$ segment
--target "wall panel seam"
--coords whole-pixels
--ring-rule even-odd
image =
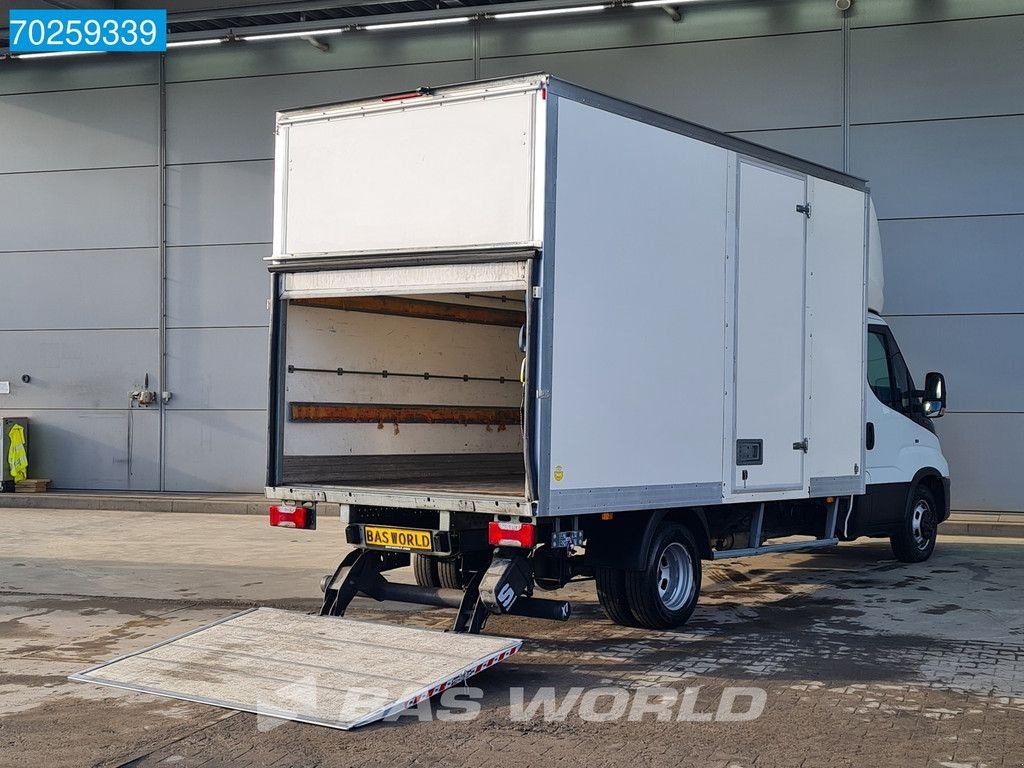
[[[737,135],[751,133],[762,133],[786,131],[799,130],[834,129],[841,129],[842,125],[838,123],[829,123],[831,124],[809,125],[805,125],[793,127],[753,128],[755,129],[726,130],[721,132],[731,135]]]
[[[589,48],[571,48],[549,51],[533,51],[521,53],[499,54],[491,55],[481,54],[481,62],[485,61],[531,57],[622,50],[630,50],[648,48],[655,48],[736,41],[833,34],[841,33],[841,26],[830,28],[758,35],[745,35],[676,41],[671,41],[625,45],[614,45]]]
[[[1018,411],[983,410],[957,410],[946,408],[945,415],[983,415],[1006,416],[1024,416],[1024,412]]]
[[[123,88],[150,87],[160,85],[155,81],[153,82],[147,82],[124,84],[89,86],[78,88],[70,88],[51,90],[19,91],[6,92],[0,91],[0,98],[11,96],[23,96],[53,94],[68,93],[74,93],[86,91],[122,89]]]
[[[1024,112],[1011,112],[1009,113],[1001,113],[935,117],[925,118],[912,118],[896,120],[886,120],[855,122],[850,123],[852,127],[911,124],[943,122],[950,122],[1024,117]]]
[[[940,317],[1020,317],[1024,318],[1024,311],[1018,312],[932,312],[910,313],[896,313],[884,312],[885,318]]]
[[[263,242],[240,243],[216,243],[197,245],[185,245],[169,244],[167,249],[192,248],[209,248],[230,247],[241,246],[264,245],[272,245],[272,241],[261,241]]]
[[[62,254],[87,253],[102,251],[119,251],[142,250],[155,250],[159,247],[154,243],[149,245],[113,246],[101,246],[67,249],[55,249],[51,248],[41,249],[28,249],[0,250],[0,255],[22,254],[58,253]]]
[[[140,408],[133,408],[126,406],[41,406],[23,405],[18,407],[10,406],[6,406],[0,408],[0,412],[7,411],[42,412],[72,412],[76,411],[91,412],[130,412],[143,411],[146,409]],[[151,412],[156,413],[155,409]]]
[[[171,86],[195,83],[217,82],[233,80],[245,80],[269,77],[282,77],[299,76],[323,73],[376,70],[450,63],[472,63],[472,56],[447,59],[434,59],[391,64],[359,65],[322,69],[303,70],[290,72],[278,72],[256,73],[248,75],[230,75],[219,77],[196,78],[177,80],[168,80],[166,85]]]
[[[1024,13],[1003,12],[984,15],[980,15],[945,19],[929,19],[909,21],[860,25],[852,24],[852,28],[857,30],[878,29],[882,29],[933,24],[948,24],[981,20],[1011,18],[1024,16]]]
[[[168,167],[177,166],[215,165],[233,165],[245,163],[268,162],[273,162],[273,157],[267,157],[263,158],[230,160],[217,161],[215,160],[205,161],[196,161],[180,163],[168,163]]]
[[[270,324],[265,324],[261,325],[257,324],[229,325],[185,325],[179,326],[170,324],[166,327],[168,331],[192,330],[224,330],[247,329],[253,329],[266,330]]]
[[[266,408],[233,408],[215,407],[197,408],[175,407],[168,407],[166,413],[169,415],[175,413],[205,413],[214,412],[237,413],[242,413],[265,414],[267,410]]]
[[[894,217],[879,217],[878,222],[899,221],[912,221],[935,220],[958,219],[994,218],[1003,217],[1013,217],[1024,216],[1024,211],[1001,212],[966,214],[946,214],[914,216]]]
[[[208,247],[231,246],[270,245],[266,241],[254,242],[240,242],[228,241],[226,242],[188,243],[168,243],[168,248],[203,248]]]
[[[97,171],[120,170],[157,168],[160,166],[156,163],[152,164],[139,164],[116,166],[74,167],[50,169],[42,169],[19,171],[0,171],[0,176],[15,176],[36,175],[52,173],[71,173]]]
[[[99,326],[91,327],[53,328],[45,327],[23,328],[0,328],[0,332],[7,333],[25,333],[42,332],[47,333],[62,332],[92,332],[111,331],[115,332],[136,331],[158,331],[160,326]]]
[[[203,165],[215,165],[234,164],[250,162],[262,162],[273,161],[274,157],[256,157],[254,158],[231,159],[221,160],[206,160],[178,162],[168,162],[165,167],[183,167]]]

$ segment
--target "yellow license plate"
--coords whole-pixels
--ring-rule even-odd
[[[367,546],[406,550],[432,550],[432,535],[430,531],[410,529],[370,526],[364,526],[364,542]]]

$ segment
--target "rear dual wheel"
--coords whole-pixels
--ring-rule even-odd
[[[640,626],[630,610],[626,590],[625,573],[623,569],[600,567],[595,571],[595,579],[599,601],[608,618],[618,625],[634,627]]]
[[[473,573],[486,565],[486,560],[490,553],[473,553],[469,555],[460,555],[449,557],[441,557],[417,554],[413,554],[413,566],[416,583],[420,586],[437,588],[464,589]]]
[[[657,531],[652,542],[644,568],[640,570],[601,568],[596,573],[598,595],[602,606],[611,620],[620,625],[658,629],[669,629],[681,626],[688,620],[696,606],[699,597],[702,573],[700,556],[692,533],[684,526],[673,523],[664,523]]]
[[[416,584],[422,587],[440,587],[440,583],[436,558],[418,554],[414,554],[412,558],[412,562]]]

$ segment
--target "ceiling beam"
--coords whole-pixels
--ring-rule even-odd
[[[308,31],[314,35],[318,30],[338,28],[352,28],[383,23],[395,23],[467,16],[473,17],[505,12],[572,7],[579,6],[587,0],[512,0],[508,2],[473,6],[452,6],[444,8],[409,12],[384,12],[374,15],[337,19],[330,19],[302,22],[250,25],[244,27],[193,31],[176,33],[168,37],[168,41],[185,41],[199,39]],[[366,5],[364,0],[348,0],[349,4]],[[394,0],[374,0],[373,4],[380,5]],[[181,20],[169,18],[169,24]],[[338,0],[331,7],[339,7]],[[609,7],[609,11],[621,9]],[[230,13],[227,18],[234,17]]]
[[[170,23],[179,22],[213,20],[221,18],[252,15],[253,16],[269,15],[277,13],[293,13],[306,11],[327,10],[351,7],[361,7],[393,4],[395,0],[303,0],[283,1],[279,0],[274,2],[226,7],[219,7],[202,10],[179,12],[168,11],[168,19]]]
[[[42,0],[43,4],[62,10],[88,10],[95,9],[116,10],[118,7],[118,2],[111,0]]]

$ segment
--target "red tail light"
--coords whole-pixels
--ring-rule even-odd
[[[527,548],[532,548],[536,541],[536,529],[535,525],[528,523],[493,521],[489,523],[488,534],[489,544],[493,546],[511,546]]]
[[[269,520],[271,526],[280,527],[288,527],[300,529],[315,529],[315,512],[311,508],[277,505],[269,506]]]

